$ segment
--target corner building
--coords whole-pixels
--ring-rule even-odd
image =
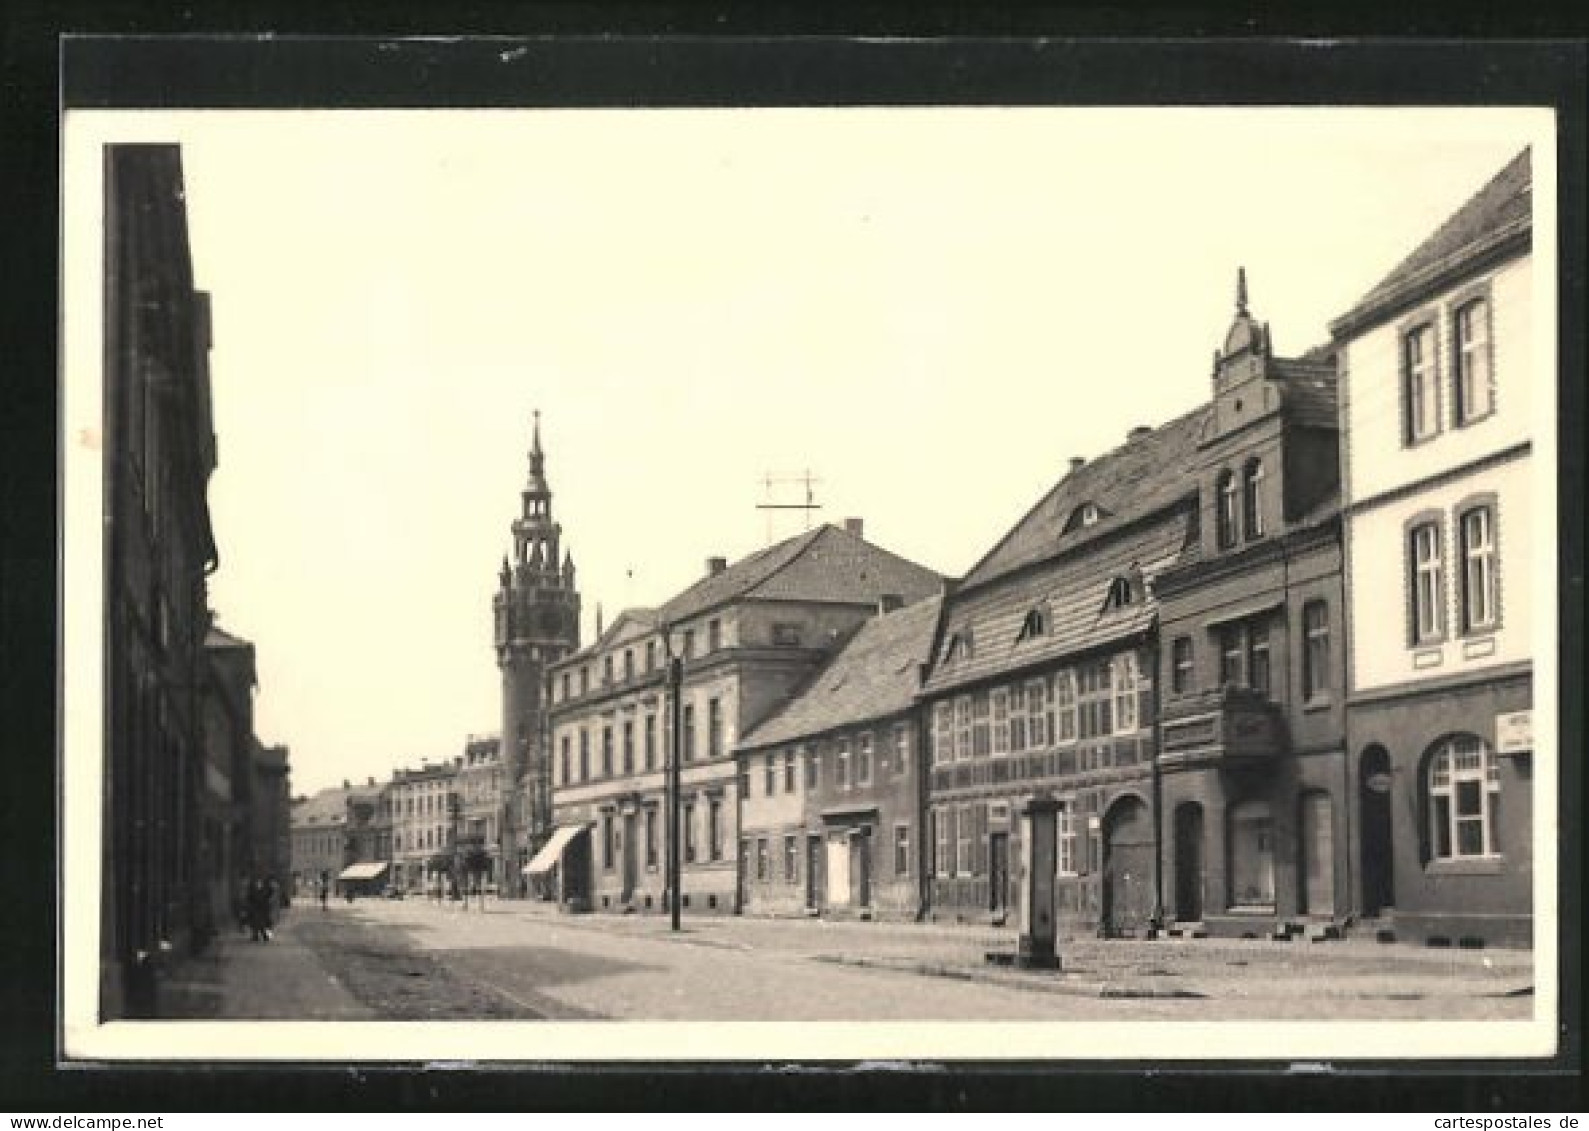
[[[1531,163],[1525,149],[1332,327],[1343,390],[1346,561],[1350,624],[1347,729],[1353,772],[1363,913],[1387,923],[1400,937],[1452,944],[1527,943],[1532,939],[1533,604],[1531,568],[1540,535],[1532,507],[1536,471],[1532,458],[1534,341]]]
[[[706,576],[656,610],[627,610],[594,644],[551,666],[550,729],[556,833],[529,867],[532,874],[554,871],[557,897],[569,909],[661,911],[666,905],[666,815],[664,771],[672,730],[664,684],[667,656],[681,656],[685,668],[681,697],[681,905],[691,912],[732,912],[740,909],[739,784],[734,752],[739,738],[783,705],[875,610],[886,593],[910,603],[938,591],[939,575],[865,541],[858,519],[841,528],[827,524],[729,564],[721,556],[708,559]]]

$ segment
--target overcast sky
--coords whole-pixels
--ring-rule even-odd
[[[99,113],[68,116],[68,171],[93,169],[99,142],[117,138],[181,142],[197,285],[213,294],[213,386],[220,463],[209,492],[221,562],[209,589],[223,626],[258,645],[258,734],[290,746],[295,793],[460,753],[466,735],[500,726],[490,601],[524,481],[532,410],[540,409],[555,511],[578,566],[589,642],[597,610],[658,604],[698,577],[711,554],[738,558],[768,542],[766,474],[812,471],[819,521],[861,516],[872,541],[951,576],[967,571],[1079,455],[1093,458],[1120,444],[1132,425],[1164,423],[1208,396],[1210,359],[1232,316],[1236,267],[1247,267],[1252,308],[1287,355],[1327,340],[1327,326],[1540,131],[1539,115],[1484,111],[882,110]],[[774,537],[804,529],[798,512],[782,512]],[[798,501],[804,491],[785,485],[771,501]]]

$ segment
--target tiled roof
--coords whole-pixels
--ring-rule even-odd
[[[1531,224],[1531,148],[1524,149],[1350,310],[1332,323],[1331,332],[1339,335],[1379,313],[1387,312],[1410,292],[1463,265],[1472,256],[1515,233],[1528,230]]]
[[[717,574],[699,580],[656,611],[659,622],[672,624],[736,600],[750,599],[831,603],[872,603],[885,594],[898,594],[907,605],[940,590],[942,579],[937,574],[829,523],[746,557]]]
[[[943,691],[1033,665],[1049,662],[1134,636],[1152,626],[1158,605],[1140,583],[1134,586],[1132,603],[1116,608],[1105,608],[1110,584],[1116,577],[1132,577],[1133,565],[1147,583],[1169,566],[1180,563],[1190,531],[1191,514],[1185,509],[1163,513],[1157,520],[1122,532],[1085,555],[1060,560],[997,584],[951,596],[935,661],[922,689],[928,693]],[[952,634],[970,630],[970,655],[944,661],[945,644]],[[1045,613],[1045,632],[1021,641],[1023,623],[1034,608]]]
[[[294,827],[319,826],[345,823],[346,807],[354,791],[334,787],[322,790],[292,808],[291,823]]]
[[[800,695],[742,739],[740,748],[758,748],[818,734],[853,723],[885,717],[910,708],[919,682],[919,666],[927,660],[942,598],[936,596],[868,620]]]
[[[1209,408],[1205,405],[1068,473],[965,577],[962,588],[979,586],[1022,567],[1046,559],[1063,551],[1109,537],[1123,526],[1197,490],[1193,474],[1198,441]],[[1098,523],[1065,533],[1065,525],[1077,508],[1090,501],[1101,509]]]
[[[1338,427],[1336,371],[1333,364],[1315,362],[1299,359],[1275,359],[1274,366],[1285,377],[1284,392],[1285,412],[1290,420],[1301,426],[1334,429]]]

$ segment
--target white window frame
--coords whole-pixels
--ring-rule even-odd
[[[1137,673],[1137,659],[1134,653],[1127,652],[1115,657],[1112,663],[1111,677],[1113,688],[1113,731],[1117,734],[1129,733],[1137,729],[1138,684]]]
[[[1000,687],[992,690],[989,696],[992,716],[991,745],[990,753],[995,756],[1007,755],[1010,750],[1009,694],[1006,688]]]
[[[1455,395],[1457,422],[1459,426],[1470,424],[1489,416],[1493,410],[1491,335],[1491,306],[1488,296],[1480,295],[1463,302],[1454,310],[1452,318],[1453,346],[1453,384]]]
[[[873,737],[869,730],[858,735],[856,746],[855,784],[858,789],[872,785]]]
[[[1408,444],[1420,443],[1437,436],[1441,430],[1441,421],[1436,331],[1433,322],[1424,322],[1407,329],[1402,336],[1401,350],[1406,419],[1405,439]]]
[[[1463,511],[1459,517],[1459,535],[1463,569],[1461,593],[1463,631],[1472,633],[1491,630],[1498,625],[1497,592],[1496,584],[1497,570],[1494,508],[1488,505],[1478,505]],[[1476,542],[1469,534],[1476,527],[1481,536]]]
[[[1444,638],[1445,601],[1442,532],[1439,521],[1427,521],[1414,526],[1410,533],[1410,545],[1413,611],[1413,630],[1414,644],[1436,641]]]
[[[1431,861],[1493,859],[1500,855],[1496,847],[1495,813],[1500,791],[1497,760],[1486,742],[1474,735],[1455,735],[1441,741],[1429,758],[1426,773],[1426,790],[1430,827],[1429,855]],[[1477,853],[1462,851],[1460,833],[1463,825],[1478,823],[1483,848]],[[1461,785],[1478,784],[1476,812],[1464,813],[1458,809]]]

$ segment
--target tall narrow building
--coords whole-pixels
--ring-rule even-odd
[[[504,893],[521,891],[521,869],[550,829],[550,784],[542,725],[545,667],[579,648],[580,603],[571,553],[561,546],[561,528],[552,515],[552,493],[546,480],[538,410],[535,414],[527,484],[521,494],[521,511],[511,526],[512,551],[501,563],[498,591],[493,599],[497,663],[502,673],[502,760],[509,785],[503,822]]]

